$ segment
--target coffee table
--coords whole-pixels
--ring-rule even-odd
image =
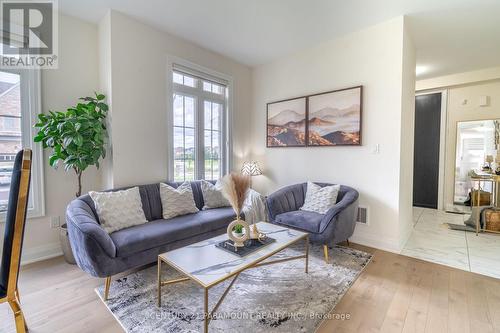
[[[241,258],[214,246],[219,242],[227,239],[227,234],[222,235],[158,255],[158,294],[157,305],[161,308],[161,287],[185,281],[191,280],[199,284],[204,290],[204,332],[208,332],[208,326],[214,314],[237,279],[240,273],[251,268],[272,264],[280,263],[291,260],[305,259],[305,273],[308,273],[309,238],[307,233],[260,221],[257,225],[259,231],[275,239],[275,241]],[[301,255],[266,261],[265,260],[293,244],[305,240],[305,254]],[[208,306],[208,295],[209,289],[229,278],[233,278],[210,313]],[[161,269],[163,263],[169,265],[182,274],[184,277],[162,281]]]

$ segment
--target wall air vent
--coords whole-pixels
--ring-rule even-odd
[[[360,206],[359,208],[358,206],[358,210],[356,222],[364,224],[368,224],[368,209],[369,208]]]

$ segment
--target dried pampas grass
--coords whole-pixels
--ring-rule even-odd
[[[223,177],[222,182],[222,192],[225,198],[227,199],[234,210],[238,218],[239,219],[242,208],[248,191],[250,187],[250,178],[251,177],[235,173],[231,173]]]

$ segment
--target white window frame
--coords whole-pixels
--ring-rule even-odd
[[[233,115],[232,117],[233,103],[233,78],[227,75],[174,56],[167,56],[167,127],[168,131],[167,148],[167,164],[168,168],[167,175],[167,180],[174,181],[174,175],[173,126],[174,116],[173,104],[174,84],[177,90],[188,95],[192,95],[189,91],[190,87],[180,85],[173,83],[173,75],[174,71],[179,71],[217,83],[222,80],[227,90],[226,96],[220,98],[225,100],[225,111],[223,114],[221,152],[225,155],[221,164],[222,169],[221,174],[223,175],[231,170],[233,164],[232,141]],[[204,174],[202,175],[200,170],[202,170],[204,161],[203,157],[204,149],[196,149],[198,163],[195,168],[195,179],[204,179]],[[195,139],[197,147],[202,147],[203,137],[198,136],[198,131],[195,131]],[[203,118],[195,118],[195,127],[204,128]],[[214,94],[206,92],[210,100],[214,100]],[[197,101],[197,109],[202,102]]]
[[[41,144],[34,143],[33,139],[37,131],[33,126],[38,120],[38,116],[41,112],[41,84],[40,71],[35,69],[5,69],[1,68],[0,71],[16,74],[20,76],[21,115],[21,138],[23,148],[32,148],[32,159],[31,182],[29,197],[32,199],[33,207],[29,208],[27,212],[27,218],[33,218],[45,216],[45,209],[43,161],[43,153]],[[6,211],[0,213],[0,221],[4,222],[6,218]]]

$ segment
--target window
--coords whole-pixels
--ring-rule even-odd
[[[0,74],[0,218],[4,220],[8,202],[12,170],[16,153],[24,147],[31,147],[33,151],[31,186],[28,207],[28,217],[43,216],[44,210],[42,183],[41,146],[32,144],[33,132],[33,125],[39,112],[39,75],[37,71],[31,70],[10,70],[1,69]]]
[[[174,69],[172,78],[173,86],[173,173],[173,180],[180,181],[200,179],[213,180],[219,179],[227,169],[226,143],[227,113],[227,102],[228,90],[226,81],[197,72]]]

